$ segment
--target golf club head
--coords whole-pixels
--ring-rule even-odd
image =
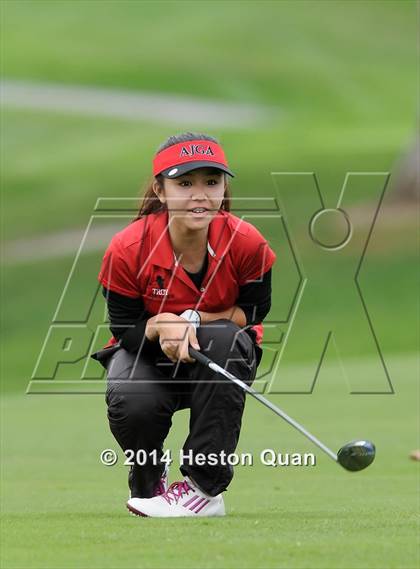
[[[352,471],[357,471],[362,470],[369,466],[374,460],[376,451],[375,446],[371,441],[361,440],[356,440],[348,443],[341,448],[340,449],[337,454],[337,460],[340,465],[347,470]]]

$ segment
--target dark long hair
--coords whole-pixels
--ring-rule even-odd
[[[168,209],[166,204],[162,204],[156,195],[153,189],[153,183],[155,180],[162,190],[164,186],[164,177],[160,174],[155,177],[153,176],[146,184],[140,204],[138,213],[133,222],[149,214]],[[205,134],[199,133],[186,132],[178,135],[171,136],[162,144],[158,148],[157,153],[158,153],[169,147],[179,143],[195,140],[207,140],[219,144],[218,140],[211,136]],[[228,181],[228,176],[225,172],[224,176],[225,180],[225,191],[223,200],[220,208],[226,211],[230,211],[230,206],[231,194]]]

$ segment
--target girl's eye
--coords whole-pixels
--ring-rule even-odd
[[[192,185],[192,182],[187,180],[186,180],[179,182],[179,184],[182,187],[188,187]],[[207,185],[209,185],[213,186],[218,184],[218,181],[215,179],[211,179],[207,181]]]

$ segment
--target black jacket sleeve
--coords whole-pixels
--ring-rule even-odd
[[[253,325],[262,322],[265,317],[269,312],[271,307],[271,269],[269,269],[263,276],[261,280],[249,283],[240,287],[236,305],[243,309],[247,319],[247,325]]]
[[[130,352],[137,352],[144,340],[145,344],[154,346],[156,343],[149,340],[145,337],[145,330],[147,321],[152,315],[145,310],[142,298],[134,299],[120,294],[103,287],[102,294],[106,299],[111,332],[115,338],[119,341],[121,346]]]

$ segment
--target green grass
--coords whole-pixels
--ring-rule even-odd
[[[222,140],[230,163],[237,175],[231,186],[235,195],[273,195],[272,171],[315,171],[326,196],[334,203],[347,171],[393,171],[398,157],[414,137],[416,98],[416,8],[414,2],[305,2],[218,2],[218,10],[204,2],[166,2],[24,1],[2,1],[2,75],[6,77],[148,90],[267,104],[280,110],[271,123],[251,130],[205,129]],[[2,183],[5,211],[4,240],[77,226],[85,226],[98,196],[137,196],[150,174],[152,157],[159,144],[169,135],[192,127],[155,126],[152,121],[136,122],[81,117],[44,112],[2,110]],[[362,188],[350,200],[362,201],[370,198]],[[173,25],[174,15],[188,33]]]
[[[2,110],[2,119],[4,143],[1,149],[1,161],[4,166],[1,176],[3,203],[3,239],[9,240],[76,227],[86,227],[97,199],[101,197],[139,197],[146,182],[151,174],[151,161],[158,145],[178,129],[158,127],[145,123],[135,123],[42,113]],[[345,128],[342,124],[329,126],[312,122],[313,129],[306,134],[306,124],[296,122],[283,124],[275,123],[270,128],[243,132],[210,132],[220,137],[225,147],[229,162],[237,176],[231,183],[233,196],[273,196],[276,190],[270,173],[285,171],[315,171],[327,203],[335,205],[346,173],[350,171],[393,171],[403,147],[409,143],[413,126],[409,123],[393,124],[387,123],[372,129]],[[361,185],[349,197],[350,204],[372,199],[369,188]],[[289,199],[299,202],[298,189],[292,184],[288,191]]]
[[[26,396],[21,393],[4,397],[2,412],[2,465],[3,512],[2,568],[122,568],[199,567],[366,568],[415,568],[416,562],[418,464],[408,461],[408,452],[419,443],[416,439],[417,383],[416,357],[389,357],[390,370],[395,379],[396,394],[392,396],[351,396],[335,380],[338,369],[333,365],[323,367],[323,380],[311,396],[271,396],[272,400],[305,425],[334,449],[356,437],[373,439],[377,446],[377,457],[371,468],[359,473],[346,473],[315,449],[300,435],[254,400],[248,400],[238,452],[253,452],[255,466],[237,467],[234,480],[225,496],[228,514],[225,519],[173,520],[138,519],[128,516],[124,507],[126,496],[126,469],[121,462],[111,469],[100,465],[99,454],[103,448],[119,449],[108,430],[103,396]],[[259,454],[263,448],[272,448],[278,452],[316,452],[317,466],[310,468],[287,467],[273,468],[261,464]],[[178,450],[187,433],[187,412],[177,413],[167,444],[175,459],[171,475],[172,480],[177,478]]]
[[[3,75],[15,78],[113,86],[263,103],[280,107],[288,113],[310,116],[321,113],[332,120],[346,116],[348,123],[358,121],[379,123],[391,115],[408,116],[414,112],[416,82],[416,7],[414,1],[345,2],[339,1],[270,1],[218,1],[217,9],[205,2],[179,1],[175,2],[95,1],[7,1],[2,1]]]

